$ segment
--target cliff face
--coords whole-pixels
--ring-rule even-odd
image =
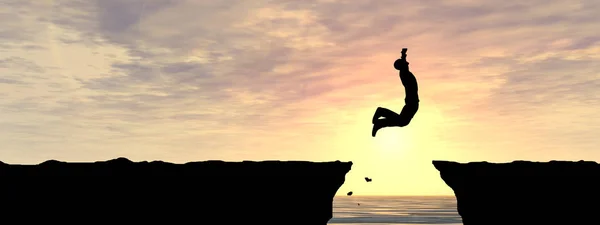
[[[346,173],[351,170],[352,162],[326,162],[320,163],[291,161],[235,162],[212,161],[177,164],[162,162],[132,162],[124,158],[109,161],[90,163],[69,163],[54,161],[47,161],[38,165],[9,165],[0,162],[0,201],[4,206],[0,213],[4,221],[9,218],[17,219],[22,223],[40,220],[47,222],[76,222],[83,225],[90,221],[118,223],[122,222],[176,224],[188,223],[201,224],[305,224],[325,225],[332,216],[332,204],[333,198],[339,187],[344,183]]]
[[[600,208],[597,203],[600,198],[600,165],[594,162],[569,162],[565,161],[535,162],[519,161],[497,164],[484,162],[460,163],[444,161],[433,161],[434,166],[440,171],[441,176],[445,183],[453,189],[457,200],[457,209],[465,225],[472,225],[509,224],[513,225],[552,224],[599,224],[597,215]]]

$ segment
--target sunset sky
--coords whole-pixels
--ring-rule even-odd
[[[134,0],[0,0],[0,160],[7,163],[36,164],[51,159],[66,161],[99,161],[123,156],[133,160],[160,160],[180,163],[215,159],[228,161],[269,160],[352,161],[354,165],[338,194],[354,191],[355,195],[453,195],[452,190],[444,184],[431,160],[508,162],[514,160],[600,160],[600,33],[600,1],[541,1],[420,0],[416,1],[371,0]],[[409,126],[402,128],[383,128],[376,138],[371,137],[371,118],[378,105],[399,111],[403,105],[404,90],[392,65],[403,47],[408,47],[408,60],[420,86],[421,108]],[[364,176],[373,177],[373,182],[365,183]]]

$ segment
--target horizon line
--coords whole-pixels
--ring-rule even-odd
[[[346,197],[455,197],[455,195],[354,195],[350,196],[344,195],[337,195],[337,194],[333,197],[339,197],[337,196]]]

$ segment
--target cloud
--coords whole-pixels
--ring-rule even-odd
[[[0,153],[1,157],[10,160],[32,160],[44,157],[90,159],[123,155],[142,158],[152,157],[177,160],[192,158],[298,158],[314,160],[343,157],[338,153],[325,154],[320,150],[326,146],[365,147],[370,137],[352,129],[369,129],[370,112],[381,105],[400,110],[403,91],[391,65],[401,48],[408,47],[412,69],[419,78],[423,107],[415,120],[424,142],[435,142],[425,137],[439,136],[463,153],[456,158],[483,157],[479,146],[488,146],[488,155],[501,154],[528,157],[524,152],[500,150],[526,144],[529,150],[552,148],[556,156],[565,156],[567,146],[579,146],[573,151],[586,152],[597,142],[592,135],[600,124],[596,118],[599,93],[598,37],[599,4],[592,1],[458,1],[430,0],[409,2],[356,0],[254,1],[130,0],[76,0],[32,1],[0,0],[5,7],[0,12],[0,91],[4,97],[0,101],[2,124],[0,140],[14,150]],[[338,141],[355,140],[355,144],[327,143],[333,135]]]

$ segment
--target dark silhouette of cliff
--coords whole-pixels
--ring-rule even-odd
[[[599,224],[597,216],[599,208],[600,190],[600,166],[595,162],[584,161],[574,162],[562,161],[540,162],[517,161],[497,164],[484,162],[460,163],[444,161],[433,161],[434,166],[440,171],[441,177],[454,191],[457,201],[457,209],[465,225],[502,225],[563,224],[575,225],[580,224]]]
[[[389,109],[382,107],[378,107],[375,112],[372,119],[373,126],[372,129],[372,136],[375,137],[378,130],[387,127],[403,127],[409,124],[419,109],[418,84],[415,76],[409,69],[409,63],[406,59],[407,55],[407,48],[402,48],[402,57],[394,62],[394,68],[398,70],[400,79],[405,91],[405,104],[399,114]]]
[[[153,162],[132,162],[124,157],[103,162],[87,163],[67,163],[50,160],[38,165],[9,165],[0,162],[0,201],[4,207],[0,214],[3,220],[16,219],[20,225],[35,221],[85,224],[93,222],[115,224],[119,223],[142,224],[156,223],[163,224],[304,224],[325,225],[332,216],[332,204],[333,198],[338,189],[344,183],[346,173],[350,171],[353,162],[324,162],[320,163],[291,161],[237,162],[212,161],[175,164],[157,161]]]

